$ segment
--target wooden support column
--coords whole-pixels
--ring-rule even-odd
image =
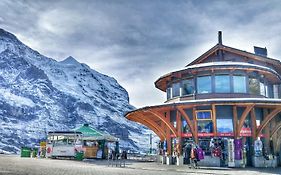
[[[251,127],[252,137],[254,141],[256,138],[256,131],[257,127],[256,118],[255,109],[254,107],[251,111],[250,116],[251,114]]]
[[[265,140],[264,144],[266,145],[264,145],[266,149],[267,153],[269,153],[270,148],[269,147],[270,133],[269,127],[270,125],[270,120],[264,128]],[[268,116],[268,110],[265,110],[264,113],[265,115],[264,116]],[[267,118],[269,117],[265,117]]]
[[[276,142],[275,147],[276,145],[275,149],[276,147],[277,153],[278,151],[280,155],[281,152],[280,151],[281,148],[280,147],[281,142],[280,144],[281,140],[281,134],[280,129],[277,133],[277,137],[276,135],[277,138],[275,142]]]
[[[254,105],[255,104],[247,106],[243,113],[242,114],[239,120],[239,122],[237,130],[237,136],[239,137],[240,136],[240,132],[243,126],[245,120],[251,110],[253,109]]]
[[[234,138],[237,139],[238,137],[237,133],[238,131],[237,132],[238,119],[237,110],[237,106],[233,106],[233,128],[234,126],[233,130],[234,134]]]
[[[171,131],[166,124],[166,130],[167,128],[166,132],[167,130],[166,134],[167,148],[167,154],[170,155],[171,155],[172,151],[171,153]],[[166,114],[166,120],[170,122],[170,111],[167,111]]]
[[[213,103],[212,105],[212,117],[213,127],[213,131],[215,138],[217,135],[217,129],[216,114],[216,107]]]
[[[161,122],[161,127],[164,132],[165,135],[165,139],[168,139],[166,138],[167,136],[167,131],[165,123]]]
[[[166,150],[168,153],[168,143],[169,133],[170,131],[164,122],[161,122],[161,128],[163,129],[165,136],[165,140],[163,141],[166,141],[167,145],[166,143],[167,150]],[[167,112],[165,115],[166,119],[167,117]]]
[[[179,155],[182,155],[182,142],[181,138],[183,137],[181,137],[182,131],[182,124],[181,115],[179,111],[177,111],[176,116],[176,122],[178,135],[177,140],[178,138],[177,142],[178,140],[177,147]]]
[[[271,150],[271,154],[274,154],[276,149],[274,145],[274,140],[276,139],[272,139],[276,137],[275,136],[271,136],[270,134],[272,131],[272,129],[276,127],[276,122],[277,124],[275,117],[272,122],[271,120],[271,124],[269,130],[269,145],[272,140],[273,144],[273,150]]]
[[[180,113],[182,116],[186,121],[191,131],[193,138],[194,136],[194,132],[195,134],[194,127],[195,129],[194,124],[194,123],[191,122],[190,118],[184,110],[183,108],[179,107],[177,107],[177,109]]]
[[[198,143],[198,129],[196,115],[196,109],[194,106],[192,109],[193,115],[194,129],[194,140],[197,145]]]

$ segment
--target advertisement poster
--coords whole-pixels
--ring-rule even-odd
[[[234,135],[233,130],[233,124],[232,119],[217,119],[217,130],[218,136],[229,136],[229,137]]]

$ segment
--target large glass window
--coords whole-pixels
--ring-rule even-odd
[[[220,133],[232,133],[233,131],[233,124],[232,119],[217,119],[217,132]]]
[[[170,87],[166,89],[168,90],[166,91],[167,93],[167,99],[171,99],[172,98],[171,93],[171,88]]]
[[[260,93],[260,84],[258,79],[253,78],[249,78],[249,93],[252,94],[259,95]]]
[[[198,129],[198,133],[212,133],[213,131],[213,125],[211,111],[209,110],[203,110],[199,111],[196,111],[196,117],[198,125],[197,127]]]
[[[200,120],[196,123],[198,123],[198,128],[197,126],[198,132],[199,133],[213,133],[213,124],[212,120]]]
[[[218,75],[216,76],[215,77],[215,92],[224,93],[230,92],[230,76],[228,75]]]
[[[260,94],[264,96],[266,96],[266,91],[264,83],[260,82]]]
[[[175,97],[180,96],[180,83],[174,83],[172,86],[172,97]]]
[[[273,97],[276,99],[280,98],[279,97],[278,90],[279,92],[279,85],[273,85]]]
[[[194,91],[193,80],[191,79],[187,80],[182,81],[182,95],[189,95],[194,93]]]
[[[198,77],[197,80],[197,93],[211,93],[212,89],[211,76],[201,76],[203,77]]]
[[[189,127],[186,121],[187,120],[182,120],[182,132],[185,133],[190,133],[191,132]]]
[[[246,93],[246,77],[244,76],[233,76],[233,87],[234,93]]]

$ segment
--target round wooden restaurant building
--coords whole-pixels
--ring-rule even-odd
[[[204,153],[204,159],[200,160],[199,164],[213,166],[232,166],[238,167],[248,165],[258,167],[277,167],[280,161],[281,146],[281,64],[279,60],[274,59],[267,57],[267,48],[254,47],[254,53],[244,51],[227,46],[222,44],[222,33],[218,31],[218,43],[216,45],[180,70],[168,73],[159,78],[155,83],[155,87],[167,94],[167,99],[164,104],[137,109],[126,114],[127,119],[140,123],[148,127],[156,133],[159,137],[161,142],[160,146],[162,158],[162,163],[170,164],[174,162],[178,165],[188,163],[190,156],[188,151],[188,144],[194,144],[196,148],[201,148]],[[171,161],[173,156],[177,157],[176,161]]]

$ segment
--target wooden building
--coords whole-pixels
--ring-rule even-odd
[[[277,155],[281,153],[281,114],[281,64],[279,60],[274,59],[267,57],[267,48],[254,47],[256,53],[251,53],[230,47],[222,44],[222,35],[220,31],[217,38],[219,43],[180,70],[169,73],[159,78],[155,83],[156,87],[167,94],[167,99],[164,104],[137,109],[126,114],[127,119],[140,123],[148,127],[158,135],[161,141],[167,143],[166,155],[171,155],[173,151],[177,148],[180,155],[183,155],[183,147],[188,141],[193,141],[204,148],[205,153],[209,153],[208,146],[212,138],[228,138],[237,139],[241,138],[247,147],[247,157],[253,156],[253,147],[254,141],[260,138],[264,146],[264,150],[269,154]],[[247,164],[252,164],[250,159]]]

